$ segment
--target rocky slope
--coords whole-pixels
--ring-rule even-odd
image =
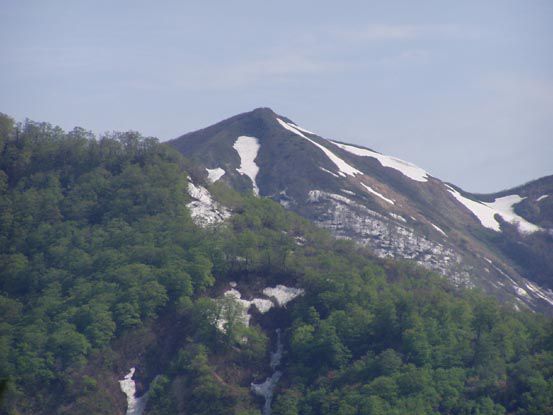
[[[553,176],[546,177],[516,188],[489,195],[470,194],[453,185],[445,183],[413,164],[363,147],[325,139],[264,107],[241,114],[204,129],[184,135],[168,143],[183,154],[205,166],[205,178],[212,182],[221,181],[242,192],[252,191],[259,196],[268,197],[333,232],[337,237],[352,239],[371,248],[378,256],[411,260],[447,276],[457,285],[478,287],[502,300],[513,301],[514,306],[553,313]]]

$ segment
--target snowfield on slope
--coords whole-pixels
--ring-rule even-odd
[[[213,184],[217,181],[225,174],[225,170],[219,167],[218,167],[214,169],[210,169],[208,168],[206,169],[208,173],[208,178]]]
[[[230,217],[229,211],[215,202],[207,189],[201,186],[196,186],[189,180],[188,187],[188,192],[194,200],[187,204],[193,221],[199,226],[207,226],[219,223]]]
[[[259,196],[259,189],[256,182],[256,177],[259,171],[259,166],[256,164],[255,159],[260,148],[259,142],[257,138],[248,136],[239,136],[233,145],[233,147],[237,152],[240,158],[241,162],[240,166],[237,170],[238,172],[247,176],[251,179],[254,193]]]
[[[517,226],[520,232],[525,233],[533,233],[542,229],[538,226],[529,222],[514,212],[514,206],[525,199],[517,195],[510,195],[495,199],[495,202],[483,202],[475,201],[463,196],[456,190],[450,186],[446,185],[449,191],[455,198],[475,215],[484,227],[500,232],[500,224],[495,218],[496,213],[506,221]]]
[[[362,174],[364,173],[353,167],[330,151],[330,150],[311,139],[306,136],[299,130],[298,130],[294,124],[288,123],[278,118],[277,119],[281,126],[299,136],[307,140],[322,150],[325,154],[333,163],[338,169],[338,174],[343,177],[345,177],[348,175],[353,176],[356,174],[364,175]]]
[[[428,181],[428,172],[413,164],[392,156],[384,155],[367,149],[332,141],[332,143],[348,152],[358,156],[375,158],[380,162],[383,167],[389,167],[399,171],[404,175],[416,181],[423,182]]]

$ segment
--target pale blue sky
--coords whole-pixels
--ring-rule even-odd
[[[25,117],[57,124],[67,129],[78,125],[96,132],[133,129],[166,140],[256,107],[267,106],[325,137],[359,144],[412,161],[438,177],[473,191],[487,192],[510,187],[553,172],[553,1],[522,0],[512,1],[254,1],[48,1],[0,0],[0,110],[22,121]]]

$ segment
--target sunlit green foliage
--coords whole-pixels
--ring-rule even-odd
[[[192,223],[187,207],[187,172],[194,168],[170,149],[135,133],[113,133],[98,139],[80,128],[67,133],[47,124],[29,122],[19,125],[0,115],[0,378],[9,378],[6,407],[23,413],[113,413],[95,371],[112,369],[116,343],[135,333],[153,336],[155,326],[170,319],[186,332],[166,362],[157,362],[153,353],[148,414],[254,414],[258,407],[248,388],[252,373],[268,373],[269,333],[254,320],[250,328],[240,323],[237,305],[213,300],[228,281],[264,286],[280,282],[304,287],[306,294],[289,305],[281,325],[286,353],[281,368],[284,374],[273,404],[275,415],[356,414],[553,414],[553,324],[546,317],[511,310],[478,293],[454,289],[441,278],[407,264],[377,260],[348,241],[338,241],[267,199],[240,196],[220,183],[211,187],[212,194],[233,210],[233,217],[222,227],[201,230]],[[226,330],[218,330],[214,322],[223,316]]]

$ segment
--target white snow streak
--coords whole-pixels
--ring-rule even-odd
[[[267,378],[264,382],[259,384],[251,383],[251,389],[255,394],[264,398],[265,402],[262,414],[265,415],[271,415],[271,407],[273,395],[274,390],[276,386],[282,375],[282,372],[276,370],[271,377]]]
[[[136,396],[136,387],[135,382],[132,378],[135,372],[135,368],[134,367],[130,369],[129,373],[125,375],[124,379],[119,381],[120,387],[122,391],[127,397],[127,408],[126,415],[141,415],[144,411],[146,403],[146,394],[138,398]]]
[[[302,127],[295,124],[291,123],[292,126],[297,129],[305,133],[313,135],[317,135],[317,134]]]
[[[278,118],[276,119],[284,128],[309,141],[323,151],[328,158],[332,161],[339,170],[338,174],[343,177],[345,177],[348,175],[353,176],[356,174],[364,174],[357,169],[353,167],[330,151],[330,150],[314,141],[306,136],[292,124],[286,122]]]
[[[392,200],[387,198],[380,193],[373,189],[369,186],[363,183],[360,183],[368,192],[374,195],[375,195],[388,203],[393,205],[396,203]]]
[[[334,144],[346,151],[359,156],[376,158],[384,167],[389,167],[399,171],[406,176],[416,181],[424,182],[428,181],[428,173],[419,167],[411,163],[392,156],[385,155],[366,149],[336,142],[333,141]]]
[[[447,237],[447,234],[440,228],[436,225],[432,223],[430,223],[432,227],[438,231],[440,233]]]
[[[337,178],[341,177],[340,176],[322,167],[320,167],[321,170],[332,175],[333,176]]]
[[[238,172],[247,176],[251,179],[253,186],[253,191],[257,196],[259,193],[259,189],[256,182],[256,177],[259,171],[259,167],[255,162],[260,146],[257,138],[248,136],[239,136],[233,146],[234,149],[238,152],[241,162],[240,166],[237,170]]]
[[[536,201],[539,202],[542,200],[543,200],[548,197],[550,196],[546,194],[547,195],[543,195],[537,198]]]
[[[356,193],[352,191],[345,189],[341,189],[340,188],[341,192],[354,196],[356,196]]]
[[[208,178],[213,184],[217,181],[225,174],[225,170],[219,167],[218,167],[214,169],[210,169],[208,168],[206,169],[208,173]]]
[[[257,395],[262,396],[265,400],[262,415],[271,415],[271,406],[274,390],[278,382],[282,375],[282,372],[275,370],[280,364],[283,352],[283,345],[281,339],[281,330],[277,328],[277,347],[276,351],[270,353],[270,365],[274,372],[272,376],[267,378],[264,382],[259,384],[251,383],[251,390]]]
[[[500,225],[494,217],[496,212],[491,209],[487,206],[480,202],[469,199],[461,195],[458,191],[451,187],[446,185],[451,194],[462,204],[468,209],[476,216],[483,226],[498,232],[500,231]]]
[[[541,299],[553,306],[553,291],[549,289],[544,289],[529,281],[526,281],[526,287],[535,295]]]

